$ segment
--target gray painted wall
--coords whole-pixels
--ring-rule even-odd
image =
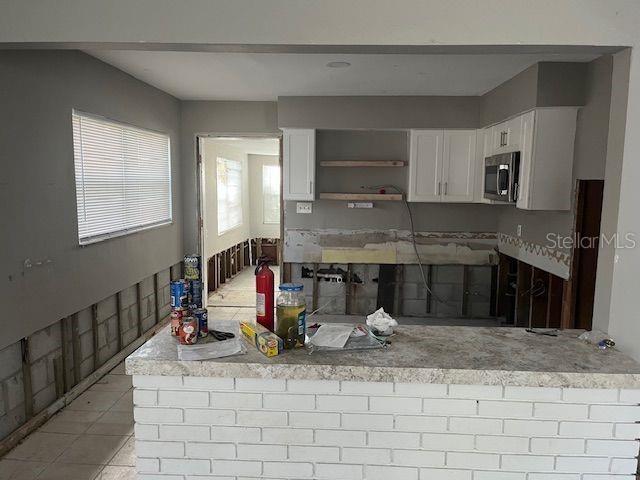
[[[199,244],[197,222],[198,201],[197,194],[196,136],[202,134],[253,135],[280,135],[277,125],[277,111],[275,102],[215,101],[183,101],[180,105],[180,129],[181,147],[182,197],[184,221],[183,239],[185,252],[197,252]]]
[[[478,125],[480,109],[480,97],[466,96],[352,96],[290,97],[278,97],[278,127],[333,129],[359,128],[364,129],[423,128],[474,128]]]
[[[586,101],[586,82],[588,63],[572,62],[540,62],[533,65],[489,92],[482,96],[480,118],[480,127],[488,126],[535,107],[560,106],[583,106]]]
[[[179,160],[179,105],[176,99],[92,57],[77,51],[1,51],[0,56],[0,102],[3,112],[0,134],[0,202],[6,207],[0,223],[2,243],[0,250],[0,302],[3,306],[1,348],[113,294],[179,261],[182,255],[182,231]],[[78,245],[71,113],[73,108],[170,134],[171,140],[173,191],[173,224],[82,247]],[[24,262],[27,258],[33,262],[51,260],[47,265],[24,269]]]

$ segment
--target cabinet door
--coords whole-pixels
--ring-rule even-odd
[[[443,167],[443,142],[444,132],[440,130],[411,130],[410,135],[410,151],[409,186],[407,194],[408,201],[421,202],[441,202],[441,182]]]
[[[517,208],[524,209],[528,209],[530,205],[531,189],[531,175],[533,156],[534,125],[535,119],[535,111],[530,111],[522,116],[520,155],[520,173],[518,181],[518,196],[516,204]]]
[[[311,129],[287,129],[283,131],[283,200],[314,200],[315,180],[315,130]]]
[[[444,155],[442,182],[442,202],[472,202],[474,198],[474,190],[473,185],[475,176],[476,150],[476,130],[449,130],[444,132]]]
[[[523,119],[523,115],[520,115],[506,122],[507,124],[507,138],[506,144],[508,151],[519,151],[521,146],[522,127]]]

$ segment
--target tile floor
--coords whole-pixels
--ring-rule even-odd
[[[208,300],[208,306],[223,307],[255,307],[256,303],[255,276],[255,267],[249,266],[229,281],[221,286],[217,291],[209,295]],[[274,273],[275,281],[274,295],[277,295],[280,275],[278,266],[269,266]]]
[[[0,460],[0,480],[132,480],[136,479],[133,432],[132,379],[124,373],[124,365],[120,364]]]

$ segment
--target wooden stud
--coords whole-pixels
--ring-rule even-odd
[[[282,283],[287,283],[291,282],[291,268],[292,264],[288,262],[284,263],[281,275],[282,279]]]
[[[21,353],[22,365],[23,385],[23,389],[25,409],[25,416],[27,420],[33,417],[34,410],[33,409],[33,400],[32,381],[30,359],[29,337],[21,338]]]
[[[432,278],[433,280],[433,265],[427,265],[427,281],[429,288],[426,292],[426,313],[431,315],[432,309],[432,295],[431,290],[433,283]]]
[[[158,281],[158,273],[154,274],[154,291],[155,313],[155,324],[161,323],[160,322],[160,307],[159,303],[158,286],[159,288]],[[203,292],[204,295],[207,292]]]
[[[142,318],[141,287],[139,281],[136,285],[136,289],[137,311],[137,339],[142,335]]]
[[[259,259],[262,255],[262,237],[261,239],[260,237],[256,239],[256,258]]]
[[[62,397],[65,393],[64,367],[62,359],[62,356],[53,359],[54,382],[56,398],[58,399]]]
[[[462,301],[461,312],[462,316],[468,316],[469,302],[469,270],[468,265],[463,265],[463,276]]]
[[[121,351],[123,347],[122,334],[122,324],[121,326],[122,318],[122,302],[121,293],[120,291],[116,293],[116,300],[117,316],[116,314],[117,322],[117,351]]]
[[[319,284],[318,280],[317,273],[319,267],[319,263],[313,263],[313,277],[312,282],[313,280],[312,287],[312,311],[316,311],[318,308]]]
[[[490,307],[489,315],[495,317],[497,314],[497,304],[498,282],[498,266],[494,264],[491,268],[491,276],[490,299]]]
[[[67,342],[68,332],[68,319],[70,318],[66,317],[61,319],[60,323],[61,339],[62,372],[63,392],[61,393],[66,393],[70,387],[69,383],[68,366],[68,346]]]
[[[74,313],[71,318],[72,323],[71,328],[71,333],[73,365],[73,373],[74,385],[76,385],[80,382],[81,378],[81,357],[82,359],[81,350],[81,345],[79,335],[78,314]]]
[[[92,317],[92,333],[93,341],[94,371],[100,366],[99,357],[99,347],[98,324],[97,317],[98,313],[97,308],[97,304],[93,304],[91,307]]]
[[[347,266],[347,272],[345,284],[345,315],[351,315],[352,306],[351,304],[353,295],[352,288],[352,284],[351,280],[353,273],[353,265],[349,263]]]
[[[394,304],[395,308],[394,313],[399,316],[403,316],[403,292],[404,270],[404,265],[398,264],[395,270],[395,277],[394,300]]]

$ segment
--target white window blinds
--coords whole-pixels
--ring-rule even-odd
[[[279,224],[280,220],[280,167],[276,165],[263,165],[262,177],[263,179],[263,224]]]
[[[85,244],[172,222],[170,151],[169,137],[163,134],[141,129],[74,111],[73,116],[73,130],[79,242]]]
[[[218,236],[242,224],[242,167],[241,162],[220,157],[217,157],[217,202]]]

